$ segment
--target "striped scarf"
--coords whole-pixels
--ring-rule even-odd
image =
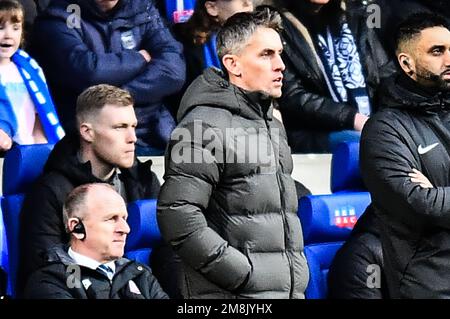
[[[37,112],[46,137],[49,144],[54,144],[60,140],[66,134],[61,126],[42,71],[37,62],[33,59],[24,51],[19,49],[11,58],[12,62],[16,65],[33,102]],[[12,105],[6,93],[5,87],[0,84],[0,129],[3,129],[8,135],[12,137],[16,134],[18,125]]]

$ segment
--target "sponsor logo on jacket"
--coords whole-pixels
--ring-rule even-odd
[[[135,49],[137,45],[135,38],[131,29],[127,31],[121,33],[121,37],[122,47],[125,49]]]

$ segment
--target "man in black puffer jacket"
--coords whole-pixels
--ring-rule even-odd
[[[68,135],[55,145],[44,168],[44,173],[26,196],[21,214],[20,233],[20,245],[19,290],[24,287],[26,279],[43,261],[40,255],[45,250],[58,244],[67,244],[69,239],[64,230],[64,225],[62,215],[62,209],[65,198],[70,191],[77,186],[88,183],[99,182],[107,182],[114,186],[127,202],[148,198],[157,198],[160,186],[157,176],[151,171],[151,161],[144,163],[139,162],[135,157],[134,153],[136,117],[133,108],[133,99],[129,93],[121,89],[107,85],[99,85],[87,89],[78,99],[77,113],[79,124],[79,135]]]
[[[253,13],[238,13],[230,18],[218,34],[218,54],[227,72],[227,77],[215,68],[208,69],[191,84],[184,96],[178,114],[179,124],[172,136],[166,156],[165,179],[158,202],[158,222],[164,239],[169,242],[180,257],[183,265],[180,285],[184,298],[303,298],[309,275],[303,251],[302,229],[297,214],[297,194],[291,174],[293,166],[290,152],[282,124],[272,117],[272,99],[281,95],[283,63],[281,59],[282,44],[279,36],[280,16],[276,13],[265,10]]]
[[[449,262],[450,254],[450,150],[450,33],[446,19],[429,13],[418,13],[409,17],[399,26],[396,50],[397,58],[403,72],[387,81],[383,94],[382,109],[369,120],[365,127],[361,138],[360,161],[362,176],[366,185],[372,196],[372,207],[380,222],[379,230],[383,253],[383,265],[389,296],[393,298],[450,298]]]
[[[130,229],[126,221],[127,211],[123,198],[116,192],[112,186],[104,183],[94,183],[79,186],[69,193],[65,201],[63,209],[63,217],[66,230],[70,237],[70,247],[53,247],[48,250],[45,266],[33,273],[28,282],[24,294],[25,298],[52,299],[166,299],[167,295],[162,289],[148,267],[122,257],[124,253],[125,241]]]

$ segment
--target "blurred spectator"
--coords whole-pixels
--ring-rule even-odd
[[[330,152],[336,144],[342,141],[359,140],[360,132],[376,105],[374,98],[381,78],[390,74],[393,68],[388,66],[388,58],[373,29],[368,28],[366,23],[367,13],[362,7],[353,6],[347,10],[344,0],[287,0],[286,5],[287,10],[283,11],[284,29],[282,36],[285,44],[283,58],[287,67],[284,76],[283,94],[279,103],[292,152],[307,153],[317,153]]]
[[[28,40],[28,38],[31,32],[32,28],[32,26],[37,15],[36,1],[32,0],[19,0],[19,1],[23,7],[24,11],[24,21],[25,29],[24,27],[25,35],[25,39]]]
[[[175,123],[173,116],[165,102],[165,98],[179,91],[184,84],[185,76],[185,66],[182,54],[182,45],[176,42],[162,20],[152,1],[144,0],[61,0],[51,2],[45,11],[35,21],[32,46],[36,53],[36,57],[43,65],[48,75],[50,88],[55,98],[64,128],[75,130],[75,101],[78,94],[91,85],[105,83],[121,87],[130,91],[135,101],[135,110],[138,121],[136,132],[138,137],[137,148],[138,154],[160,154],[165,147]]]
[[[96,182],[105,182],[111,184],[126,202],[147,198],[157,198],[159,192],[160,184],[156,176],[151,170],[151,160],[143,164],[135,158],[135,129],[137,121],[134,113],[133,100],[129,93],[121,89],[107,85],[98,85],[89,88],[80,95],[77,102],[78,133],[69,134],[54,147],[45,166],[43,175],[35,184],[32,189],[26,196],[21,214],[20,231],[20,243],[19,292],[23,288],[26,280],[30,274],[42,264],[42,252],[55,245],[68,243],[69,238],[64,230],[62,207],[67,194],[79,185]]]
[[[201,75],[204,69],[213,66],[221,69],[221,64],[217,55],[216,48],[216,33],[230,16],[238,12],[253,11],[253,5],[251,0],[198,0],[193,14],[189,20],[185,23],[177,24],[174,27],[178,39],[183,43],[187,69],[185,88],[198,76]]]
[[[64,131],[59,123],[58,117],[47,87],[44,76],[40,67],[27,53],[18,49],[23,39],[24,11],[20,3],[14,0],[5,0],[0,2],[0,151],[10,150],[13,142],[20,144],[29,144],[56,143],[64,136]]]
[[[71,237],[69,247],[58,246],[47,249],[46,264],[32,275],[26,287],[24,297],[35,299],[167,299],[167,295],[161,288],[150,269],[145,265],[123,258],[125,244],[130,228],[127,222],[127,210],[124,200],[110,185],[97,183],[79,186],[68,195],[63,208],[63,218],[66,231]]]

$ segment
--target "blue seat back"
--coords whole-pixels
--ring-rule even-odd
[[[136,260],[144,264],[148,264],[152,248],[159,243],[162,239],[157,222],[156,215],[157,199],[147,199],[145,200],[139,200],[128,204],[128,223],[130,227],[130,234],[128,235],[125,250],[125,254],[127,258]]]
[[[302,224],[305,247],[305,255],[307,259],[310,271],[310,280],[305,293],[307,299],[322,299],[327,297],[327,281],[328,271],[336,253],[350,235],[354,225],[370,203],[371,199],[362,181],[359,169],[359,142],[346,142],[340,144],[335,148],[332,159],[331,180],[331,188],[334,194],[322,195],[312,195],[301,198],[299,202],[299,209],[298,214]]]
[[[331,189],[333,193],[343,191],[349,192],[350,191],[363,191],[367,190],[362,180],[359,165],[359,142],[345,142],[339,144],[335,149],[332,156],[331,169]]]
[[[306,298],[311,299],[324,299],[327,295],[327,280],[328,270],[337,251],[349,236],[356,221],[363,213],[371,201],[369,192],[360,192],[358,193],[339,193],[328,195],[312,195],[301,198],[299,202],[299,217],[301,221],[304,236],[305,250],[305,255],[308,262],[310,273],[310,280],[305,293]]]
[[[16,293],[17,272],[19,259],[19,228],[20,214],[25,193],[29,190],[31,186],[42,173],[43,168],[54,145],[52,144],[39,144],[37,145],[15,145],[5,156],[3,167],[3,182],[2,186],[4,195],[1,202],[8,246],[8,294],[14,297]]]
[[[183,23],[187,21],[192,15],[194,11],[196,0],[165,0],[166,14],[167,18],[170,23]]]
[[[310,195],[301,198],[299,202],[299,217],[302,223],[303,232],[305,245],[313,243],[331,242],[345,240],[349,236],[352,229],[357,220],[362,214],[371,201],[369,192],[356,192],[354,193],[339,193],[327,195]]]
[[[305,293],[306,299],[325,299],[328,293],[327,278],[329,269],[336,253],[345,241],[340,241],[338,242],[333,242],[316,244],[312,244],[305,246],[304,252],[307,260],[310,273],[310,280]]]

